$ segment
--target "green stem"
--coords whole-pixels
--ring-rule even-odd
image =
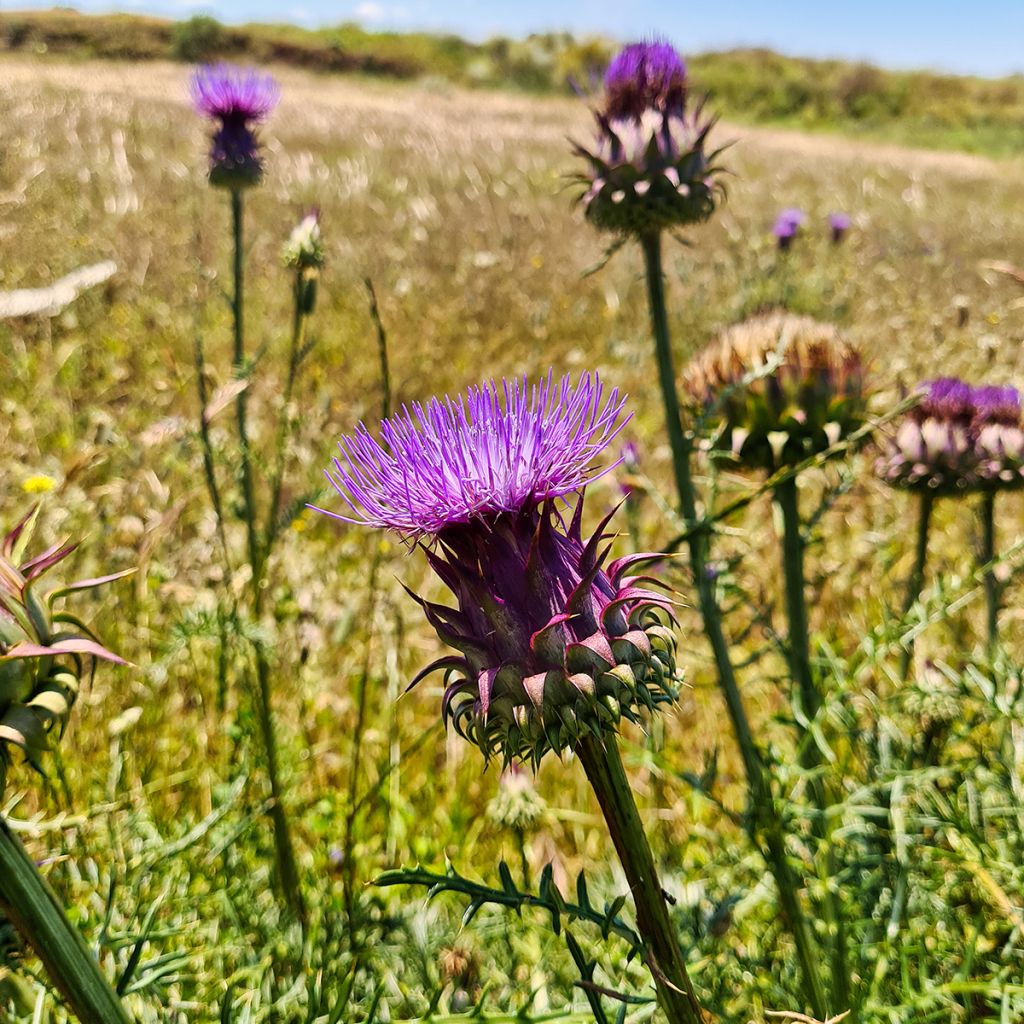
[[[998,640],[998,624],[1000,593],[1000,588],[994,569],[990,567],[984,574],[984,586],[986,597],[987,623],[987,637],[989,653],[994,654]],[[995,493],[990,491],[983,494],[981,504],[982,537],[981,560],[982,564],[990,565],[996,557],[995,521],[994,512]]]
[[[668,325],[659,233],[642,237],[650,313],[660,382],[679,501],[704,630],[712,649],[719,681],[746,772],[749,812],[747,830],[752,842],[761,850],[776,881],[779,898],[800,959],[805,996],[817,1017],[825,1020],[827,1002],[818,969],[819,959],[798,894],[798,881],[786,856],[783,824],[773,798],[768,769],[755,742],[731,658],[708,561],[708,530],[692,528],[698,525],[696,491],[691,474],[692,443],[683,430]]]
[[[578,742],[576,751],[600,805],[629,885],[636,909],[638,931],[645,942],[660,1006],[671,1024],[703,1024],[705,1019],[689,978],[676,934],[670,919],[664,894],[659,882],[653,858],[620,757],[614,734],[608,734],[603,741],[589,734]]]
[[[247,531],[249,560],[252,568],[252,583],[254,591],[258,594],[262,583],[262,562],[256,517],[256,505],[247,428],[247,388],[240,391],[236,399],[236,417],[240,451],[240,472],[243,500],[243,510]],[[244,221],[243,194],[242,189],[231,189],[231,200],[233,235],[233,299],[232,303],[233,321],[233,369],[236,377],[243,380],[248,374],[245,353],[244,330],[244,246],[243,225]]]
[[[774,497],[782,522],[782,570],[787,618],[787,648],[791,674],[800,706],[793,711],[800,730],[799,751],[800,764],[809,774],[809,790],[819,813],[813,828],[814,835],[826,852],[824,867],[825,879],[824,912],[834,939],[831,967],[833,1006],[846,1009],[851,1006],[845,923],[828,882],[835,869],[826,813],[831,803],[825,782],[818,774],[822,764],[821,753],[813,734],[812,726],[821,709],[822,698],[814,679],[810,653],[810,627],[806,601],[805,547],[796,475],[781,481],[775,488]]]
[[[82,1024],[129,1024],[130,1019],[114,990],[103,974],[95,957],[80,934],[70,922],[55,894],[8,825],[0,817],[0,913],[10,921],[43,963],[50,979]]]
[[[778,483],[774,495],[781,517],[783,530],[782,545],[782,566],[788,626],[787,648],[791,674],[799,695],[800,706],[796,717],[804,733],[820,711],[822,701],[814,680],[810,658],[808,617],[805,590],[804,545],[795,476]],[[813,768],[819,763],[814,742],[804,735],[801,746],[803,766]]]
[[[917,600],[923,588],[928,546],[929,531],[936,496],[931,491],[923,491],[920,495],[914,567],[908,581],[901,615],[904,621]],[[907,678],[913,653],[913,641],[904,644],[900,666],[900,678],[904,680]]]
[[[256,703],[271,793],[270,815],[274,836],[277,873],[287,906],[304,924],[306,918],[295,856],[279,776],[276,738],[273,715],[270,664],[264,652],[258,648],[255,653],[257,682]],[[252,607],[254,620],[260,620],[264,596],[265,557],[260,541],[247,426],[247,389],[243,389],[236,398],[236,416],[240,453],[240,469],[244,518],[246,523],[249,559],[252,571]],[[233,322],[234,332],[233,369],[239,380],[247,375],[244,333],[244,214],[242,189],[232,189],[231,196],[233,239]]]

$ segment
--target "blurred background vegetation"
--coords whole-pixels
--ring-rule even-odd
[[[179,22],[134,15],[87,15],[66,8],[48,11],[0,13],[0,49],[38,54],[130,60],[173,59],[190,62],[224,59],[282,63],[327,73],[350,72],[401,79],[432,78],[461,85],[551,93],[592,92],[617,43],[605,38],[575,38],[569,33],[537,34],[521,40],[498,37],[477,44],[454,35],[369,31],[352,22],[313,31],[286,24],[225,25],[204,14]],[[689,61],[695,90],[710,93],[720,114],[734,120],[855,134],[924,146],[1002,155],[1024,152],[1024,75],[989,79],[920,71],[887,71],[864,63],[787,57],[764,49],[698,54]]]

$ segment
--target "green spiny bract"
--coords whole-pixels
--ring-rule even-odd
[[[716,120],[702,117],[702,105],[693,112],[671,113],[650,109],[638,118],[613,118],[597,112],[598,133],[590,150],[577,144],[575,150],[590,166],[576,178],[586,189],[580,199],[588,220],[597,228],[627,237],[640,237],[710,219],[723,192],[719,179],[724,170],[716,163],[722,150],[707,151],[707,137]]]
[[[638,721],[641,712],[674,700],[679,677],[675,664],[675,638],[662,617],[671,618],[671,602],[663,595],[640,585],[649,578],[626,576],[632,566],[664,556],[652,554],[633,555],[607,564],[607,519],[587,543],[581,536],[582,499],[567,527],[550,502],[483,523],[466,524],[438,534],[436,549],[427,551],[433,569],[458,598],[456,609],[417,599],[442,640],[461,653],[438,660],[418,676],[414,683],[435,669],[444,669],[447,684],[442,706],[443,718],[489,757],[499,753],[505,763],[524,760],[536,765],[545,754],[573,748],[582,736],[617,729],[621,720]]]
[[[69,612],[54,609],[57,602],[66,594],[100,585],[123,576],[127,573],[80,581],[44,592],[40,591],[39,579],[73,551],[77,545],[57,544],[30,558],[24,554],[36,518],[33,511],[5,536],[0,547],[0,795],[3,791],[13,748],[20,749],[29,763],[40,770],[42,754],[48,749],[52,737],[62,735],[79,690],[85,659],[100,658],[122,664],[126,663],[101,645],[86,625]]]
[[[694,420],[710,433],[713,454],[747,468],[775,471],[827,450],[863,426],[867,412],[860,352],[841,339],[834,327],[809,318],[783,313],[761,314],[726,330],[688,365],[682,376],[682,390],[689,399]]]

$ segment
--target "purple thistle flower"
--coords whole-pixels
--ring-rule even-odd
[[[850,216],[841,212],[831,213],[827,218],[831,233],[831,239],[834,244],[839,244],[843,239],[850,228],[852,223]]]
[[[327,477],[353,511],[351,516],[327,512],[336,518],[363,525],[390,528],[413,538],[441,532],[445,527],[514,512],[580,490],[613,467],[594,469],[594,461],[626,423],[617,423],[625,402],[613,388],[606,398],[599,377],[585,374],[574,388],[566,375],[556,387],[552,375],[530,388],[524,379],[470,388],[466,397],[431,399],[425,407],[418,403],[382,423],[378,442],[363,425],[339,442],[340,453]]]
[[[974,491],[1024,487],[1024,432],[1021,428],[1021,395],[1015,387],[984,386],[974,387],[956,378],[941,378],[922,385],[923,397],[919,404],[909,411],[877,466],[878,473],[891,484],[911,489],[930,490],[938,494],[966,493]]]
[[[258,141],[252,127],[265,119],[277,104],[279,97],[279,88],[274,78],[250,68],[242,68],[223,63],[198,67],[194,72],[190,84],[190,90],[195,108],[200,114],[219,123],[212,138],[210,158],[210,180],[212,185],[236,189],[258,184],[263,170]]]
[[[772,234],[776,238],[779,248],[784,250],[789,248],[807,217],[800,209],[784,209],[778,216],[772,228]]]
[[[976,424],[991,423],[1002,423],[1008,425],[1018,425],[1021,419],[1022,407],[1021,395],[1017,388],[1010,386],[981,386],[973,389],[972,399],[974,408],[974,419]]]
[[[615,727],[622,717],[636,720],[638,709],[674,699],[674,638],[655,613],[658,608],[670,613],[670,602],[626,573],[632,566],[661,556],[645,554],[608,563],[608,516],[588,541],[582,535],[583,489],[613,466],[599,467],[595,461],[623,428],[623,402],[615,388],[606,395],[598,378],[585,373],[574,387],[567,376],[556,385],[550,376],[531,388],[522,380],[473,388],[464,396],[416,404],[381,424],[379,441],[363,425],[340,443],[341,455],[326,474],[353,514],[326,513],[344,521],[396,530],[423,551],[432,569],[457,599],[455,608],[415,598],[442,641],[459,652],[432,663],[413,680],[414,684],[434,670],[446,671],[442,716],[488,756],[499,750],[507,763],[520,758],[538,762],[547,751],[575,746],[583,734]],[[581,494],[569,522],[556,507],[556,500],[574,491]]]
[[[605,115],[611,119],[640,119],[647,110],[654,110],[659,113],[681,116],[685,109],[687,82],[687,69],[683,59],[671,44],[663,40],[652,40],[647,42],[629,44],[620,51],[609,65],[604,80],[606,95]]]

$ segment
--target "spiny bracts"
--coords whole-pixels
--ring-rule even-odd
[[[724,193],[720,180],[724,170],[717,162],[723,149],[707,150],[707,138],[716,121],[704,116],[702,103],[693,112],[671,113],[648,109],[640,118],[613,118],[602,112],[596,112],[597,134],[590,148],[576,143],[575,152],[587,163],[587,169],[576,177],[584,190],[580,198],[587,220],[600,230],[628,237],[641,237],[665,230],[709,220]]]
[[[727,329],[689,364],[682,376],[682,390],[688,398],[694,422],[709,435],[712,452],[744,468],[774,471],[800,462],[837,444],[863,426],[866,414],[863,365],[858,350],[843,340],[834,327],[809,318],[781,312],[762,314]]]
[[[69,613],[55,610],[54,605],[64,595],[98,586],[129,574],[125,573],[78,581],[40,594],[39,579],[74,551],[76,544],[57,544],[30,558],[24,553],[37,516],[33,510],[6,535],[0,545],[0,792],[2,796],[13,749],[21,750],[29,764],[41,770],[41,758],[53,738],[61,737],[77,695],[86,660],[99,658],[123,664],[123,660],[105,648],[79,619]]]
[[[441,713],[459,734],[477,745],[487,757],[500,754],[504,762],[528,761],[536,765],[546,752],[570,750],[583,735],[616,728],[622,718],[637,722],[640,711],[676,699],[675,639],[666,622],[671,620],[671,600],[648,586],[650,579],[629,574],[633,567],[663,556],[643,553],[607,563],[609,551],[608,517],[588,542],[581,535],[583,498],[567,526],[551,501],[494,519],[450,528],[437,535],[435,549],[425,548],[431,566],[456,597],[457,607],[446,607],[416,598],[441,639],[460,654],[441,658],[422,672],[414,682],[435,670],[445,670],[446,684]]]

